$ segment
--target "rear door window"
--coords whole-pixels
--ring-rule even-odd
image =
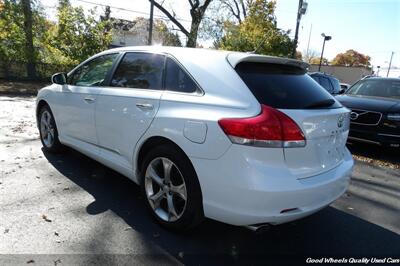
[[[118,66],[112,78],[111,83],[111,87],[119,87],[143,89],[160,90],[162,89],[162,80],[164,65],[165,56],[163,55],[146,53],[138,53],[130,52],[126,53]]]
[[[342,107],[335,99],[314,80],[310,76],[305,73],[305,70],[295,67],[286,65],[246,62],[242,62],[237,65],[235,69],[250,90],[260,103],[276,108],[283,109],[332,108]]]

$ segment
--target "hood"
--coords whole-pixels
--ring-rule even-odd
[[[341,104],[348,108],[353,109],[367,110],[369,111],[386,112],[392,110],[398,105],[400,105],[400,100],[389,98],[377,97],[354,95],[340,95],[335,97]]]

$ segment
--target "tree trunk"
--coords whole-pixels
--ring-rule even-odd
[[[27,61],[27,72],[28,78],[32,79],[36,77],[35,58],[35,54],[33,45],[32,18],[32,13],[30,0],[21,0],[24,16],[24,21],[25,43],[25,57]]]
[[[187,42],[186,46],[195,48],[197,43],[197,37],[199,28],[201,21],[202,18],[197,16],[194,16],[191,23],[191,28],[189,33]]]

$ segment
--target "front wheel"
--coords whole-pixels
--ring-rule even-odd
[[[189,159],[181,152],[171,145],[164,145],[155,148],[148,153],[143,162],[142,167],[142,191],[146,199],[146,204],[152,215],[161,225],[174,230],[186,230],[192,228],[200,223],[203,219],[203,213],[201,191],[197,176],[193,167]]]
[[[49,106],[46,105],[41,108],[39,114],[38,118],[39,126],[40,138],[43,146],[45,150],[49,152],[53,152],[53,153],[62,151],[63,146],[59,141],[58,137],[58,133],[54,118]]]

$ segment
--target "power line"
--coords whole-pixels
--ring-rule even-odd
[[[151,14],[147,12],[146,12],[129,9],[125,8],[108,5],[85,0],[74,0],[76,1],[94,5],[99,6],[105,7],[108,6],[111,8],[123,11],[135,13],[148,16]],[[170,20],[165,16],[159,15],[155,15],[153,16],[161,19]],[[178,20],[180,20],[186,22],[192,22],[189,20],[177,17],[175,18]]]

